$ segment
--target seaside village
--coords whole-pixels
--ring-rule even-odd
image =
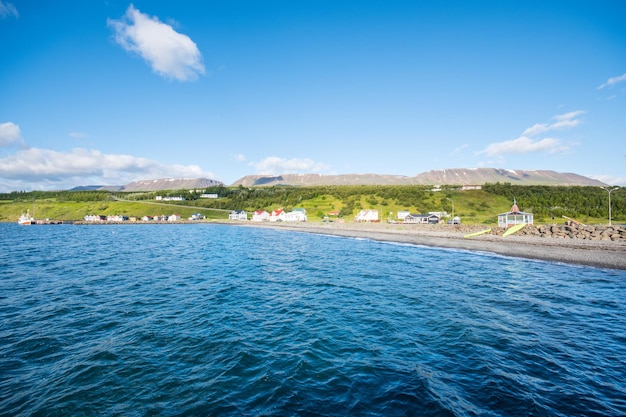
[[[257,210],[250,216],[245,210],[232,210],[229,215],[229,220],[261,222],[307,222],[306,210],[302,208],[295,208],[287,213],[282,207],[269,212],[262,210]],[[200,213],[195,213],[190,217],[183,220],[179,214],[174,213],[170,215],[160,215],[139,217],[122,215],[85,215],[83,221],[87,223],[113,223],[136,222],[152,222],[167,223],[204,220],[205,216]],[[397,211],[395,219],[388,219],[387,223],[420,224],[461,224],[461,220],[458,216],[450,215],[446,212],[430,212],[423,214],[415,214],[408,211]],[[533,225],[533,214],[520,211],[514,200],[510,212],[498,214],[498,227],[505,228],[517,225]],[[360,211],[355,217],[353,222],[362,223],[377,223],[381,221],[378,210],[366,209]],[[324,216],[322,222],[339,221],[339,211],[333,211]],[[165,197],[156,196],[157,201],[183,201],[184,197]]]

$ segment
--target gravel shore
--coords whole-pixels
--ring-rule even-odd
[[[488,252],[509,256],[614,269],[626,270],[626,243],[610,241],[589,241],[570,239],[545,238],[530,236],[507,236],[481,235],[465,239],[464,235],[480,229],[480,227],[471,228],[451,225],[436,226],[377,223],[279,223],[233,222],[229,224],[251,227],[268,227],[276,229],[377,240],[428,246]]]

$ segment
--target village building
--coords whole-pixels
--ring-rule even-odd
[[[498,227],[504,228],[508,228],[520,224],[526,224],[533,225],[533,215],[534,214],[520,211],[516,203],[516,200],[514,199],[513,205],[510,211],[506,213],[502,213],[498,215]]]
[[[106,216],[98,215],[85,215],[84,217],[84,221],[87,222],[103,222],[107,220]]]
[[[241,210],[234,210],[230,212],[229,217],[230,220],[246,220],[248,219],[247,214],[245,211]]]
[[[272,211],[272,212],[269,217],[269,221],[271,222],[275,222],[284,221],[286,215],[283,208],[279,208],[277,209]]]
[[[186,200],[185,197],[179,196],[175,196],[171,197],[167,196],[167,197],[160,196],[156,196],[155,199],[155,200],[160,201],[184,201]]]
[[[120,215],[108,215],[106,219],[107,222],[122,222],[127,221],[130,219],[126,216]]]
[[[286,213],[284,219],[285,222],[305,222],[307,221],[306,210],[303,208],[295,208],[292,212]]]
[[[379,222],[379,215],[378,210],[361,210],[357,215],[354,220],[356,222]]]
[[[269,221],[270,214],[267,211],[263,210],[257,210],[253,215],[251,220],[254,221],[258,222]]]
[[[404,220],[406,216],[410,215],[410,211],[406,210],[401,210],[397,212],[396,217],[396,218],[400,220]]]
[[[410,214],[404,217],[404,223],[411,224],[438,224],[440,221],[440,217],[435,214],[432,214]]]

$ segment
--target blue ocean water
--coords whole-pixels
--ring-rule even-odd
[[[0,223],[0,415],[5,416],[210,416],[513,416],[626,416],[626,272],[509,258],[491,255],[266,229],[216,225],[21,226]]]

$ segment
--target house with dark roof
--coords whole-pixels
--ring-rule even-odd
[[[440,220],[439,216],[435,214],[430,213],[428,214],[410,214],[405,216],[403,222],[409,224],[438,224]]]
[[[230,220],[247,220],[247,214],[245,211],[241,210],[234,210],[230,212],[229,217]]]

